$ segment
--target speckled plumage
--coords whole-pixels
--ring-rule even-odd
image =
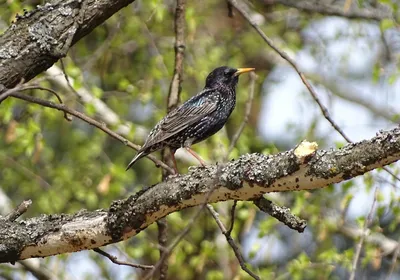
[[[139,159],[148,154],[166,147],[170,147],[173,153],[179,148],[183,147],[187,148],[194,144],[204,140],[219,131],[224,125],[235,107],[236,99],[236,94],[235,90],[238,82],[238,76],[242,73],[253,71],[253,68],[241,68],[237,69],[224,66],[214,69],[207,77],[205,87],[201,92],[191,98],[175,109],[170,112],[153,128],[143,146],[129,164],[127,170]]]

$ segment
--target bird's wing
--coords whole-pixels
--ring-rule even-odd
[[[146,148],[165,140],[170,137],[180,132],[192,124],[198,121],[209,114],[215,111],[217,107],[217,97],[213,98],[209,95],[206,99],[205,96],[212,92],[210,91],[205,91],[195,96],[187,101],[179,107],[172,111],[163,118],[156,126],[150,134],[145,144],[142,149],[146,147]]]

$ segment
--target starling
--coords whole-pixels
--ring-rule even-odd
[[[189,151],[204,166],[204,162],[194,151],[190,149],[191,145],[204,140],[219,131],[227,121],[235,106],[236,100],[236,88],[240,74],[256,70],[253,68],[239,68],[237,69],[223,66],[215,69],[207,76],[204,89],[199,93],[191,98],[175,109],[170,112],[153,128],[144,144],[129,164],[126,169],[127,170],[139,159],[155,151],[168,147],[171,149],[172,157],[177,172],[176,162],[174,156],[176,150],[183,147]]]

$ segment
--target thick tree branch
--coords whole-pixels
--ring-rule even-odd
[[[16,20],[5,32],[0,38],[0,84],[5,88],[11,88],[23,79],[27,81],[31,79],[54,64],[58,59],[64,57],[70,47],[119,10],[135,0],[72,0],[68,1],[54,0],[47,3],[43,6],[39,6],[34,11],[26,12],[21,16],[17,16]]]
[[[322,150],[299,153],[299,148],[273,155],[248,154],[226,164],[222,168],[215,165],[191,168],[187,175],[172,176],[165,181],[144,190],[124,200],[114,202],[108,210],[87,211],[83,210],[75,214],[46,215],[22,221],[11,222],[4,219],[0,222],[0,262],[10,262],[35,257],[40,257],[95,248],[132,237],[157,220],[173,212],[204,203],[208,193],[213,190],[208,200],[209,203],[230,200],[253,200],[268,192],[318,189],[333,183],[347,180],[372,170],[394,162],[400,159],[400,128],[396,127],[390,131],[382,132],[372,139],[346,145],[341,149]]]

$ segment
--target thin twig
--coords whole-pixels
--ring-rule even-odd
[[[9,221],[14,221],[19,217],[26,212],[32,203],[32,200],[28,199],[23,201],[11,212],[7,215],[4,217]]]
[[[320,84],[331,92],[336,96],[340,98],[366,108],[367,110],[375,115],[383,118],[391,122],[397,123],[400,119],[400,116],[398,116],[394,113],[389,110],[388,109],[371,102],[368,100],[361,97],[359,93],[355,93],[355,88],[346,87],[348,88],[343,87],[344,82],[339,80],[332,81],[328,80],[317,74],[307,74],[310,80],[316,83]]]
[[[6,91],[2,94],[0,96],[0,103],[4,100],[11,95],[16,92],[34,89],[37,89],[47,91],[51,93],[56,96],[61,105],[63,102],[61,98],[57,92],[52,89],[44,87],[31,83],[23,84],[23,79],[18,85],[13,88]],[[71,121],[72,120],[65,111],[64,114],[64,118],[69,121]]]
[[[31,85],[33,86],[27,86],[22,88],[20,91],[22,91],[30,89],[37,89],[47,91],[55,95],[58,100],[60,104],[64,104],[61,98],[57,92],[49,88],[44,87],[35,85]],[[68,116],[67,112],[63,112],[64,114],[64,118],[68,121],[72,121],[72,118],[69,116]]]
[[[231,235],[232,231],[234,227],[235,216],[235,212],[237,204],[237,200],[234,200],[234,202],[231,208],[230,215],[231,213],[231,223],[229,229],[227,230],[227,234],[230,235]]]
[[[352,265],[352,270],[350,275],[349,280],[354,280],[357,266],[361,252],[362,247],[365,239],[367,230],[372,221],[374,211],[377,200],[378,193],[379,187],[378,189],[378,185],[375,189],[373,202],[372,204],[366,220],[365,220],[362,234],[358,243],[356,247],[356,251],[354,257]]]
[[[321,112],[325,118],[331,125],[348,143],[353,143],[350,139],[344,132],[335,122],[330,115],[328,110],[322,103],[311,85],[304,75],[299,69],[297,65],[287,54],[287,53],[279,49],[273,42],[261,29],[256,22],[252,20],[248,13],[246,11],[241,5],[245,5],[242,1],[240,6],[236,0],[227,0],[233,5],[252,26],[267,44],[277,53],[285,60],[290,64],[297,73],[308,90],[312,97],[319,107]],[[383,167],[384,170],[390,174],[394,174],[386,167]],[[400,179],[396,176],[394,176],[397,180]]]
[[[330,116],[328,112],[326,107],[322,104],[315,91],[309,82],[304,75],[299,69],[299,68],[292,58],[291,59],[287,53],[279,49],[273,42],[261,29],[256,22],[252,20],[250,16],[241,5],[243,5],[243,1],[239,6],[238,1],[234,0],[228,0],[242,15],[252,26],[267,44],[277,53],[285,60],[290,64],[300,77],[302,81],[318,105],[323,115],[327,119],[337,132],[341,134],[343,138],[350,142],[350,140],[342,130],[333,120]]]
[[[255,82],[257,78],[257,76],[254,72],[250,72],[250,79],[249,94],[245,107],[245,112],[243,120],[236,132],[232,138],[230,145],[228,149],[227,156],[225,157],[229,157],[230,152],[231,153],[235,146],[247,123],[248,123],[249,117],[251,112],[252,104],[254,98]]]
[[[72,92],[76,94],[76,96],[80,96],[80,95],[75,89],[72,85],[70,81],[69,76],[67,75],[63,59],[60,59],[60,63],[62,72],[69,88],[69,89],[73,91]]]
[[[180,96],[182,80],[183,72],[183,61],[185,53],[185,39],[184,35],[186,22],[185,21],[185,8],[186,0],[176,0],[175,21],[175,43],[174,47],[175,51],[175,64],[173,77],[171,81],[169,93],[168,98],[168,111],[172,110],[172,109],[178,105]]]
[[[146,270],[147,269],[151,269],[155,266],[151,265],[145,265],[129,263],[130,262],[119,261],[116,256],[111,255],[104,251],[99,248],[95,248],[92,250],[106,257],[112,262],[119,265],[129,266],[134,268],[138,268]]]
[[[392,176],[398,181],[400,182],[400,177],[398,176],[389,169],[389,168],[385,166],[381,168],[384,170]]]
[[[140,146],[131,142],[113,131],[107,128],[107,126],[103,123],[101,123],[89,117],[84,114],[66,106],[63,104],[57,104],[53,102],[34,97],[25,95],[18,93],[12,93],[11,96],[20,99],[33,103],[35,103],[45,107],[56,109],[60,111],[68,113],[98,128],[112,137],[133,149],[138,150],[140,149]],[[158,166],[162,167],[170,172],[170,174],[174,174],[174,170],[164,163],[156,158],[156,157],[152,155],[146,156],[151,160]]]
[[[13,93],[19,91],[21,89],[24,82],[24,78],[22,78],[20,82],[13,88],[9,89],[7,89],[2,93],[0,95],[0,104],[6,99]],[[3,90],[5,87],[2,85],[1,85]]]
[[[226,229],[224,225],[220,219],[219,220],[219,215],[210,204],[207,204],[207,208],[215,220],[222,233],[226,238],[227,241],[232,248],[236,257],[237,258],[242,269],[249,274],[252,278],[257,279],[261,279],[259,276],[254,273],[248,268],[242,255],[239,248],[238,247],[231,236]]]
[[[384,19],[390,19],[394,17],[388,12],[382,9],[373,8],[367,9],[368,8],[362,9],[357,8],[349,10],[344,10],[342,5],[328,4],[323,3],[323,1],[319,1],[315,2],[306,0],[301,1],[297,0],[274,0],[273,3],[276,4],[280,4],[288,7],[292,7],[298,10],[310,13],[318,13],[323,15],[334,16],[338,16],[350,19],[356,19],[371,20],[380,21]]]

